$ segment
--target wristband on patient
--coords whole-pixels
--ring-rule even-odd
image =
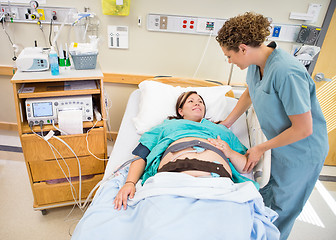
[[[134,186],[137,184],[132,181],[126,181],[125,184],[130,183],[134,184]]]

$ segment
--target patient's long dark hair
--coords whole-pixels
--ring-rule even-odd
[[[185,103],[189,96],[191,96],[193,94],[197,94],[202,100],[205,108],[204,117],[206,113],[206,106],[203,98],[195,91],[187,91],[189,92],[184,92],[178,97],[175,108],[176,114],[176,116],[169,116],[168,118],[169,120],[174,119],[182,119],[184,118],[180,115],[178,110],[183,107]]]

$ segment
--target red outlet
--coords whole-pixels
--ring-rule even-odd
[[[189,20],[185,19],[181,22],[183,23],[182,28],[184,29],[188,29],[186,28],[190,29],[194,29],[195,27],[195,21],[193,20]]]

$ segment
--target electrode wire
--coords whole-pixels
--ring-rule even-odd
[[[208,40],[205,47],[201,58],[197,68],[192,78],[195,78],[203,61],[209,45],[211,37],[212,37],[213,30],[211,30],[209,35]]]

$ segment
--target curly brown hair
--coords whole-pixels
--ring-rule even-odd
[[[261,45],[266,39],[266,37],[270,35],[270,23],[268,19],[262,15],[251,12],[247,12],[242,15],[237,16],[229,19],[225,22],[222,28],[220,29],[216,38],[221,47],[225,47],[229,50],[239,51],[239,44],[245,44],[252,47],[257,47]]]

